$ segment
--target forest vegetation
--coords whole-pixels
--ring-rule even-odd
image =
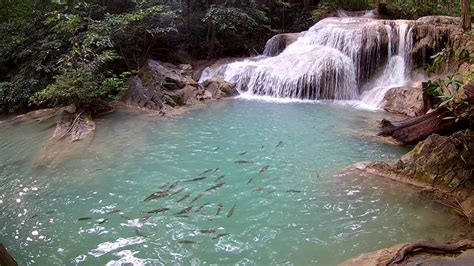
[[[0,10],[0,113],[23,112],[39,108],[72,104],[90,104],[114,99],[126,87],[124,81],[150,58],[176,63],[189,63],[193,60],[235,56],[246,56],[261,53],[267,39],[276,33],[302,31],[339,9],[352,10],[373,9],[382,3],[389,18],[412,19],[427,15],[452,15],[461,16],[462,9],[469,20],[469,1],[435,0],[376,1],[360,0],[355,1],[339,0],[335,1],[323,0],[197,0],[2,0]]]

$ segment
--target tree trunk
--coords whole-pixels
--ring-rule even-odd
[[[466,31],[470,31],[471,29],[471,22],[470,5],[469,0],[461,0],[461,9],[463,25],[463,29]]]

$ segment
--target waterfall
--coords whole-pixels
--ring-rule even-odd
[[[278,35],[271,38],[267,43],[264,54],[260,56],[206,69],[199,82],[212,78],[222,78],[235,84],[240,94],[248,98],[270,97],[277,99],[292,99],[315,100],[320,99],[343,100],[356,100],[361,99],[364,104],[376,108],[382,102],[385,91],[392,87],[404,85],[409,79],[410,53],[413,41],[410,21],[393,21],[373,19],[368,17],[346,17],[326,18],[317,23],[307,31],[299,34],[292,43],[288,45],[284,35]]]

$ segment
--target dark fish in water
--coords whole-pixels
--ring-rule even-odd
[[[253,192],[259,192],[263,190],[264,189],[259,187],[255,189],[254,188]]]
[[[55,212],[55,210],[51,210],[51,211],[46,212],[46,214],[51,214]]]
[[[144,215],[142,219],[142,221],[145,221],[152,217],[152,216],[153,215],[148,213]]]
[[[214,233],[217,231],[214,229],[201,229],[198,231],[202,234],[205,234]]]
[[[113,210],[105,214],[111,214],[116,213],[122,211],[121,209],[113,209]]]
[[[96,169],[90,173],[95,173],[95,172],[103,170],[102,168],[97,168],[99,169]]]
[[[247,183],[248,184],[250,184],[253,180],[253,178],[250,178]]]
[[[259,173],[260,174],[266,171],[267,169],[268,171],[269,165],[266,165],[262,167]]]
[[[214,170],[215,169],[208,169],[204,171],[197,176],[200,176],[205,175],[206,174]]]
[[[181,202],[188,198],[189,196],[190,198],[191,193],[186,194],[184,197],[183,197],[177,201],[177,203]]]
[[[274,147],[280,147],[283,143],[284,142],[280,140],[279,143]]]
[[[218,234],[218,235],[212,238],[213,239],[218,239],[224,236],[230,235],[227,233],[221,233],[223,234]]]
[[[226,182],[222,182],[217,184],[213,186],[212,186],[205,190],[206,192],[209,191],[222,187],[225,183]]]
[[[178,242],[178,243],[185,244],[193,244],[198,242],[191,240],[181,240],[179,241]]]
[[[233,215],[236,205],[235,203],[232,208],[230,210],[227,215],[227,218],[229,218]]]
[[[233,163],[243,164],[252,163],[251,161],[243,160],[238,160]]]
[[[219,203],[217,209],[216,215],[217,217],[220,213],[223,207],[223,204],[221,203]]]
[[[191,216],[187,215],[176,215],[176,217],[185,218],[191,218]]]
[[[193,203],[202,197],[204,195],[201,193],[197,195],[190,203],[191,205]]]
[[[213,171],[213,173],[217,172],[219,169],[220,168],[215,168]]]
[[[261,148],[262,149],[264,149],[264,145],[262,143]]]
[[[239,152],[239,156],[240,156],[244,155],[248,153],[249,152],[245,151],[240,153]]]
[[[176,181],[169,186],[168,189],[169,190],[170,190],[177,186],[179,182],[179,180]]]
[[[147,236],[141,233],[139,229],[137,228],[135,228],[135,233],[137,236],[147,238]]]
[[[321,178],[317,170],[316,172],[317,177],[320,181]]]
[[[184,209],[175,214],[176,215],[184,214],[190,211],[193,207],[194,206],[190,206],[188,207],[187,207]]]
[[[129,216],[123,215],[122,214],[119,216],[125,219],[130,220],[131,218]]]
[[[30,217],[31,219],[37,217],[39,215],[36,214]]]
[[[82,217],[77,220],[80,221],[90,220],[93,218],[91,217]]]
[[[103,224],[109,220],[106,218],[104,219],[100,219],[102,220],[98,222],[99,225]]]
[[[160,185],[160,189],[162,189],[166,187],[171,183],[169,182],[167,182],[167,183],[161,186]]]
[[[167,196],[169,194],[165,191],[157,191],[159,192],[155,192],[150,195],[146,198],[145,197],[144,201],[149,201],[163,197]]]
[[[276,192],[276,189],[273,189],[268,192],[270,194]]]
[[[299,190],[291,189],[289,190],[287,190],[287,192],[296,193],[300,193],[303,191]]]
[[[185,189],[183,188],[180,189],[176,191],[171,194],[170,193],[170,197],[180,193]]]
[[[224,175],[220,175],[222,176],[217,177],[215,181],[216,182],[217,182],[226,176]]]
[[[204,204],[197,208],[195,212],[199,212],[201,210],[206,206],[210,204],[210,202],[208,202]]]
[[[182,181],[185,182],[190,182],[202,180],[208,178],[205,176],[200,176],[198,177]]]
[[[148,214],[158,213],[163,212],[169,210],[169,208],[160,208],[152,210],[145,212]]]
[[[216,151],[220,149],[220,147],[217,147],[212,150],[215,151]]]

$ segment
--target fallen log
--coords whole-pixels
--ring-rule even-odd
[[[474,112],[473,102],[474,104],[474,86],[469,84],[464,87],[465,90],[466,100],[470,105],[468,106],[461,104],[453,111],[448,110],[448,108],[438,108],[431,112],[417,117],[411,118],[401,121],[394,122],[384,119],[382,121],[380,125],[381,129],[378,135],[381,136],[390,136],[396,140],[404,144],[415,144],[420,141],[425,139],[433,133],[441,134],[450,133],[471,127],[470,118],[471,120]],[[463,113],[469,116],[461,119],[455,119]]]
[[[9,254],[4,246],[0,243],[0,265],[5,266],[16,266],[18,265],[14,258]]]
[[[462,240],[455,243],[448,243],[442,244],[423,241],[417,242],[403,246],[402,248],[398,250],[394,257],[389,260],[386,265],[398,264],[402,262],[411,254],[418,252],[433,253],[440,254],[438,253],[447,254],[457,254],[465,250],[474,248],[474,241],[468,240]]]

